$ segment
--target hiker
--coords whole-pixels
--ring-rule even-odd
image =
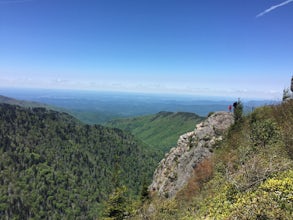
[[[238,103],[238,102],[234,102],[233,104],[234,112],[237,107]]]
[[[232,105],[229,105],[228,107],[229,111],[230,113],[232,109]]]

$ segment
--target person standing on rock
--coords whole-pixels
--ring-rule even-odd
[[[237,107],[238,103],[238,102],[234,102],[233,104],[234,112]]]
[[[232,109],[232,105],[229,105],[228,108],[228,109],[230,113]]]

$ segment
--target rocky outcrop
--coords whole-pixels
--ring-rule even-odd
[[[204,159],[208,157],[212,154],[214,148],[218,146],[218,142],[222,140],[222,136],[234,122],[233,114],[225,112],[216,112],[209,117],[204,121],[197,125],[195,130],[180,136],[176,147],[171,149],[169,153],[166,154],[164,159],[160,163],[154,174],[153,181],[149,188],[152,194],[157,193],[161,196],[169,198],[175,196],[177,192],[185,186],[192,175],[195,167]]]

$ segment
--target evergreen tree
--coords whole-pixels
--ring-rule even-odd
[[[241,121],[243,116],[243,105],[241,101],[240,100],[239,98],[238,102],[234,103],[234,117],[235,123],[237,123]]]
[[[143,203],[144,202],[148,199],[149,199],[149,195],[148,186],[145,176],[142,183],[142,186],[140,195],[140,199]]]
[[[127,211],[127,198],[126,196],[127,188],[124,186],[120,187],[117,187],[109,197],[105,204],[103,218],[104,216],[104,220],[121,220],[129,214]]]

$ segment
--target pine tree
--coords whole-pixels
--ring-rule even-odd
[[[127,208],[127,198],[126,196],[127,188],[124,186],[120,187],[117,187],[109,197],[109,198],[105,205],[104,210],[104,216],[103,214],[104,220],[121,220],[128,215]]]

